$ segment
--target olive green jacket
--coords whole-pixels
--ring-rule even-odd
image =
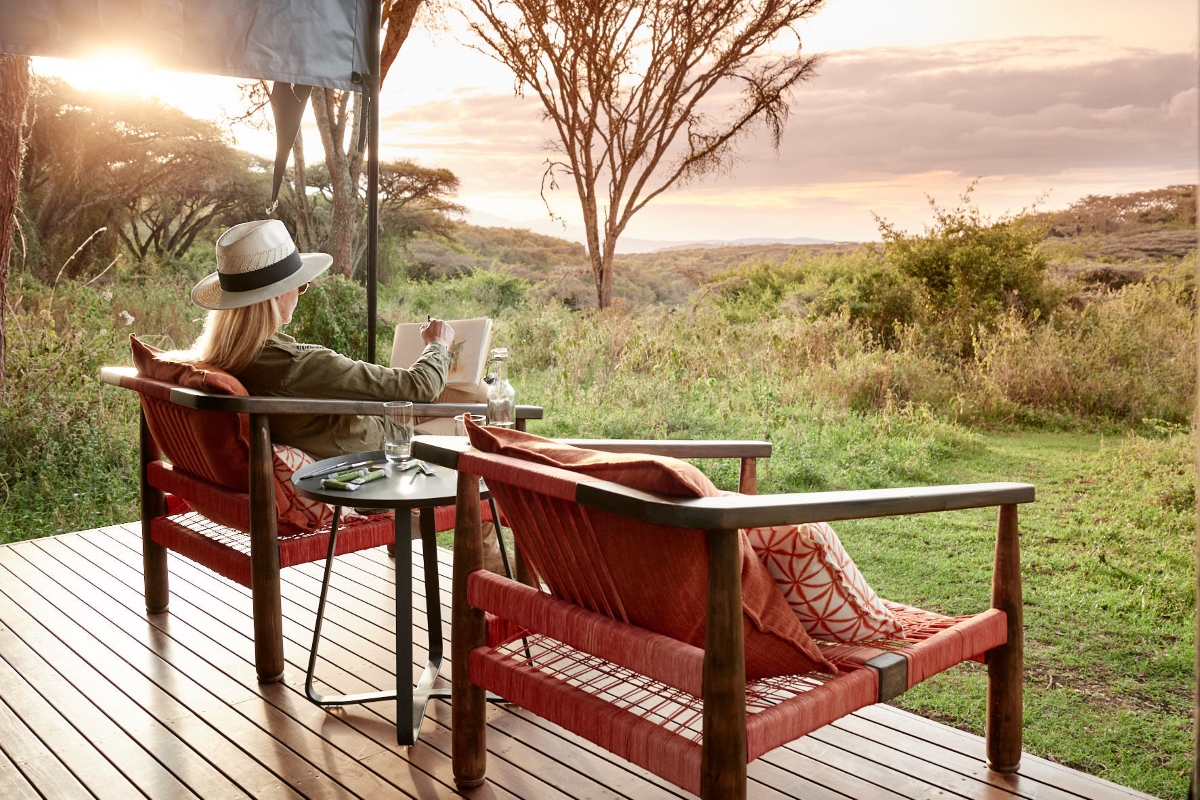
[[[416,402],[433,402],[443,390],[450,361],[449,348],[439,343],[430,343],[410,369],[395,369],[350,359],[325,347],[300,343],[283,333],[276,333],[266,342],[254,361],[236,375],[251,396],[295,397],[378,401],[405,400]],[[270,415],[272,442],[294,446],[319,459],[350,453],[381,449],[383,440],[383,423],[380,417],[320,415]]]

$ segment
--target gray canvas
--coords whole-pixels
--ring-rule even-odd
[[[361,90],[361,85],[352,81],[352,73],[368,74],[369,0],[94,0],[0,0],[0,52],[83,60],[98,50],[129,49],[141,53],[155,66],[163,69],[261,79],[333,88]]]

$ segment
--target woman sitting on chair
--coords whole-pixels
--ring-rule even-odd
[[[299,253],[282,221],[266,220],[239,224],[225,231],[216,242],[217,271],[201,280],[191,292],[192,301],[209,311],[203,331],[190,350],[165,354],[172,360],[202,361],[233,374],[251,395],[377,401],[402,400],[433,402],[444,389],[454,331],[446,322],[433,318],[420,331],[426,348],[410,369],[396,369],[351,359],[322,346],[300,343],[280,331],[291,319],[298,300],[311,281],[330,266],[333,258],[323,253]],[[383,419],[371,416],[277,415],[270,420],[273,441],[305,451],[317,459],[380,448],[383,438]]]

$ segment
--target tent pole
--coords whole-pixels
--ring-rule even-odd
[[[379,99],[381,83],[380,46],[380,34],[382,7],[380,0],[372,0],[368,50],[371,61],[371,72],[367,75],[365,88],[368,104],[368,176],[367,195],[368,217],[367,278],[367,336],[366,361],[375,363],[376,349],[378,232],[379,143],[380,129]]]

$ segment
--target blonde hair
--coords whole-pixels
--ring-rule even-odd
[[[162,358],[175,361],[202,361],[231,373],[237,373],[252,363],[266,341],[283,326],[277,303],[277,298],[271,298],[248,306],[231,309],[209,311],[202,332],[193,344],[190,350],[163,354]]]

